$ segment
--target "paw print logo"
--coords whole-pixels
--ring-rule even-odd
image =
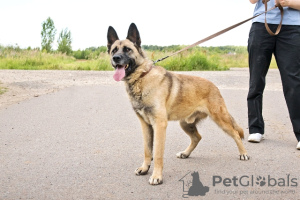
[[[265,177],[262,177],[261,176],[257,177],[257,179],[256,184],[260,186],[264,186],[266,184]]]

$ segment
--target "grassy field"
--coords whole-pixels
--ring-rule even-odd
[[[0,53],[0,69],[11,69],[34,70],[110,70],[111,68],[108,57],[107,55],[99,56],[99,59],[85,60],[78,60],[71,56],[68,56],[64,54],[58,53],[47,53],[36,50],[24,50],[22,51],[12,51],[4,52]]]
[[[100,47],[101,51],[97,51],[97,47],[92,50],[75,51],[73,56],[67,56],[67,55],[55,52],[51,53],[47,53],[36,50],[15,48],[11,47],[7,48],[0,46],[0,69],[11,69],[34,70],[113,70],[110,64],[109,56],[105,51],[105,47]],[[246,47],[238,47],[231,46],[227,47],[197,47],[169,58],[157,64],[169,70],[178,71],[207,70],[228,70],[229,68],[240,67],[248,67],[248,56]],[[155,60],[166,56],[179,49],[183,48],[183,46],[172,46],[172,48],[168,47],[163,47],[160,49],[149,47],[145,48],[146,53],[150,59]],[[276,68],[276,64],[273,59],[271,64],[271,68]],[[80,59],[79,54],[81,55],[85,53],[84,59]]]

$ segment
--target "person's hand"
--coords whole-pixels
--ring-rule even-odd
[[[276,5],[279,4],[283,7],[288,7],[298,10],[300,10],[300,0],[275,0]]]
[[[286,7],[289,6],[289,0],[275,0],[275,5],[276,5],[280,4],[282,7]]]

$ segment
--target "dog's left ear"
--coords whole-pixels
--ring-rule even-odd
[[[110,26],[109,25],[107,36],[108,44],[107,42],[108,52],[109,54],[112,44],[117,40],[119,40],[118,36],[114,28]]]
[[[129,28],[127,38],[125,38],[129,40],[138,46],[139,48],[141,44],[141,39],[139,33],[139,32],[135,24],[133,23],[132,23]]]

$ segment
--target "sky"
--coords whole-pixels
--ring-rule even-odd
[[[152,0],[150,1],[134,0],[25,0],[0,0],[0,44],[5,46],[8,45],[17,45],[22,48],[33,47],[41,47],[41,37],[42,23],[49,17],[54,21],[54,25],[57,30],[55,41],[53,46],[56,50],[58,36],[62,29],[68,28],[72,36],[72,49],[75,50],[91,47],[106,46],[107,42],[107,31],[109,26],[112,26],[117,32],[120,39],[125,39],[130,23],[135,23],[140,33],[142,45],[156,45],[160,46],[177,45],[188,45],[196,42],[212,34],[250,17],[253,15],[254,5],[247,0],[211,0],[207,1],[201,0]],[[227,45],[246,46],[251,23],[250,21],[224,34],[202,44],[201,46],[223,46]]]

